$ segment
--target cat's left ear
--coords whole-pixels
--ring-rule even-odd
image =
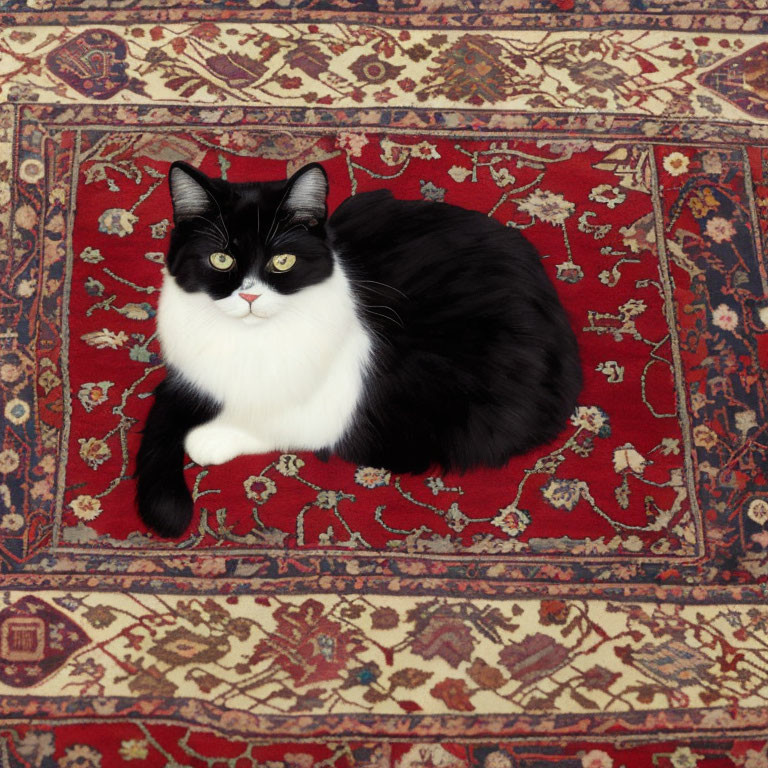
[[[328,189],[327,175],[321,165],[314,163],[301,168],[288,181],[288,190],[281,207],[285,211],[291,214],[294,221],[308,222],[312,226],[312,220],[316,224],[324,221],[327,215],[326,200]]]

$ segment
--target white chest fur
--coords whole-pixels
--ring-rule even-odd
[[[158,310],[158,331],[165,361],[177,369],[191,385],[223,405],[220,415],[212,422],[191,432],[185,445],[192,458],[199,463],[220,463],[243,453],[258,453],[274,450],[314,450],[333,447],[345,433],[362,393],[363,379],[371,351],[371,340],[357,317],[349,283],[338,264],[328,280],[289,296],[278,294],[263,284],[249,280],[247,290],[260,295],[249,314],[237,291],[217,303],[205,294],[184,292],[169,274],[165,277]]]

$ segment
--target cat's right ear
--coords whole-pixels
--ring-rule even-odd
[[[214,204],[215,199],[212,194],[210,179],[202,172],[186,163],[178,161],[172,164],[169,173],[169,182],[175,222],[177,223],[186,219],[205,215]]]

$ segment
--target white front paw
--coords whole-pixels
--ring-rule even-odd
[[[185,440],[185,449],[190,458],[199,465],[216,465],[224,463],[236,457],[241,452],[233,439],[233,434],[231,430],[227,430],[211,425],[203,425],[190,431]]]

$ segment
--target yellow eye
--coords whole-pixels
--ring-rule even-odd
[[[226,253],[220,252],[212,253],[209,258],[210,263],[215,269],[223,271],[229,270],[234,265],[234,260],[232,256]]]
[[[289,253],[282,253],[274,256],[267,264],[267,270],[271,272],[285,272],[291,269],[296,262],[296,255]]]

